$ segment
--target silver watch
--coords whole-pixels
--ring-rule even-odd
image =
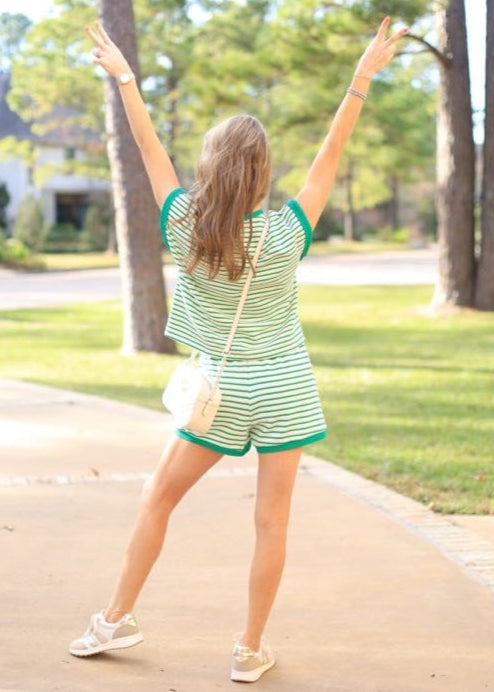
[[[121,84],[123,85],[127,84],[133,80],[134,78],[134,74],[132,73],[122,73],[117,77],[117,81]]]

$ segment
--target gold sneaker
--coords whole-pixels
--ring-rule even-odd
[[[260,650],[256,652],[240,643],[240,634],[235,635],[235,642],[232,655],[231,676],[231,680],[246,682],[253,682],[258,680],[262,674],[275,665],[275,658],[270,648],[262,638]]]

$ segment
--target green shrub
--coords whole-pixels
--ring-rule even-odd
[[[111,210],[108,201],[104,200],[100,200],[89,205],[86,214],[84,228],[80,238],[81,249],[89,250],[102,251],[107,249],[109,237],[109,228],[111,221]]]
[[[394,230],[391,227],[388,226],[377,229],[375,233],[375,238],[382,241],[387,242],[404,243],[408,243],[410,239],[410,231],[408,227],[401,227]]]
[[[44,268],[44,263],[39,258],[33,257],[31,250],[20,240],[16,238],[6,238],[5,234],[0,231],[0,264],[11,268],[40,269]]]
[[[4,233],[0,232],[0,263],[6,263],[11,259],[23,258],[28,256],[32,253],[22,242],[15,238],[7,239]]]
[[[43,214],[41,204],[34,196],[30,195],[23,199],[19,206],[15,221],[13,233],[14,237],[35,252],[40,251],[43,245],[46,233]]]
[[[46,235],[43,247],[43,252],[77,252],[79,249],[81,232],[71,223],[63,223],[50,226]]]

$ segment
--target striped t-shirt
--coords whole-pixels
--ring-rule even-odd
[[[283,205],[279,211],[269,210],[269,228],[256,267],[256,273],[251,284],[235,336],[229,359],[253,359],[270,358],[290,353],[306,346],[298,313],[298,292],[296,273],[298,262],[307,254],[312,237],[312,227],[297,200],[293,199]],[[165,246],[169,249],[178,267],[178,276],[171,309],[164,334],[174,340],[214,357],[221,357],[240,299],[249,265],[239,281],[230,281],[226,271],[222,266],[214,279],[208,278],[208,266],[203,262],[199,263],[190,275],[184,270],[188,264],[193,221],[185,219],[191,203],[190,195],[182,188],[177,188],[168,195],[161,210],[160,225]],[[257,210],[252,214],[253,232],[249,252],[252,256],[265,223],[265,210]],[[249,233],[249,219],[245,216],[245,239]]]

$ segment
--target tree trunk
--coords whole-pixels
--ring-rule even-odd
[[[159,232],[158,212],[138,149],[134,142],[121,100],[118,86],[113,78],[107,76],[105,80],[106,126],[108,138],[108,153],[111,167],[116,229],[120,259],[124,316],[123,353],[131,354],[137,351],[174,352],[176,344],[162,335],[167,318],[166,299],[161,258],[162,242]],[[105,28],[122,51],[140,83],[132,0],[99,0],[99,10]]]
[[[494,311],[494,0],[487,0],[487,28],[486,61],[485,104],[485,115],[482,175],[481,210],[481,244],[475,295],[475,306],[480,309]]]
[[[399,195],[399,180],[397,176],[391,176],[389,184],[392,193],[392,197],[390,203],[390,214],[391,228],[396,231],[400,226],[400,218]]]
[[[348,241],[353,241],[355,237],[355,215],[352,192],[353,172],[353,167],[351,161],[348,166],[348,172],[345,178],[347,198],[347,202],[346,209],[344,213],[344,238]]]
[[[439,245],[439,276],[433,299],[433,305],[453,305],[468,306],[473,304],[475,267],[474,244],[474,150],[472,112],[470,98],[470,85],[467,50],[464,0],[446,0],[437,13],[438,49],[446,58],[440,62],[440,87],[437,141],[437,206]]]

